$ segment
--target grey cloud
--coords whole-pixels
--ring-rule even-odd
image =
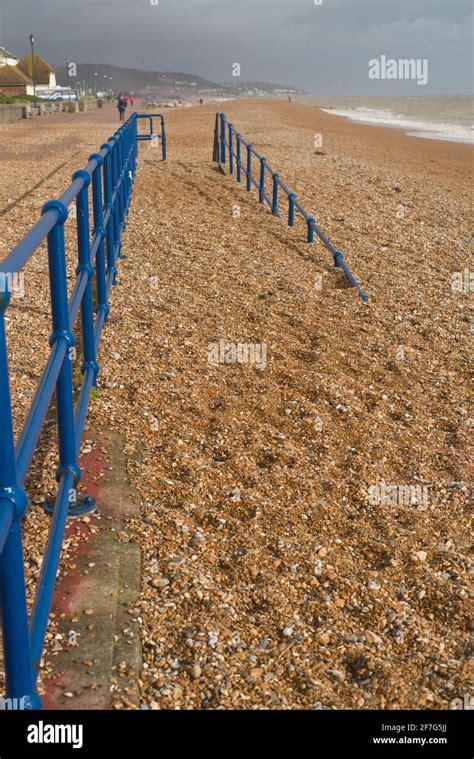
[[[231,81],[231,64],[238,61],[242,67],[242,79],[265,79],[296,84],[317,94],[411,94],[417,87],[411,83],[369,81],[367,71],[369,59],[384,53],[392,57],[428,58],[430,62],[430,82],[424,93],[471,92],[471,42],[472,6],[468,0],[324,0],[322,6],[315,6],[313,0],[160,0],[158,7],[145,0],[4,0],[0,19],[0,43],[23,54],[28,50],[28,34],[34,29],[39,50],[57,66],[67,57],[78,62],[96,62],[150,69],[189,71],[214,80]]]

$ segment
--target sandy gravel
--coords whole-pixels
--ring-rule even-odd
[[[142,599],[130,616],[141,629],[146,664],[139,680],[142,704],[148,708],[448,708],[452,699],[467,693],[468,616],[467,612],[469,460],[468,440],[471,424],[468,384],[471,293],[452,291],[451,276],[469,266],[471,148],[407,137],[396,131],[351,125],[306,105],[243,101],[226,104],[226,113],[304,202],[347,259],[371,300],[365,306],[335,271],[322,245],[307,246],[302,225],[290,232],[229,176],[224,177],[211,162],[213,107],[167,112],[170,161],[161,165],[157,150],[142,145],[140,169],[124,244],[129,256],[122,264],[101,355],[100,398],[93,405],[89,425],[126,431],[129,476],[142,501],[142,519],[130,522],[128,534],[143,551]],[[110,135],[113,112],[108,110],[76,121],[50,118],[39,133],[29,124],[1,127],[0,142],[8,151],[2,163],[1,210],[61,163],[67,163],[27,198],[0,215],[2,256],[19,237],[36,206],[65,187],[65,177]],[[29,268],[25,297],[11,308],[12,380],[20,420],[40,374],[49,322],[39,299],[45,288],[44,258]],[[208,365],[208,345],[221,341],[266,345],[268,366]],[[35,511],[25,521],[29,583],[34,586],[46,521]],[[52,485],[54,454],[47,445],[28,491],[38,501]],[[397,487],[397,497],[380,504],[367,494],[383,482]],[[32,324],[40,335],[20,348],[18,335],[31,333]],[[409,487],[422,489],[423,498],[402,500]],[[38,145],[47,144],[52,153],[38,160]],[[323,147],[314,148],[315,134],[323,134]],[[117,708],[127,706],[117,691]]]

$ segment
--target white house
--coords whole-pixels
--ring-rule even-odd
[[[37,94],[41,97],[44,93],[48,93],[56,88],[56,78],[55,71],[51,65],[36,52],[34,55],[34,69],[36,89]],[[17,67],[21,72],[33,80],[33,63],[31,54],[27,54],[22,58]]]
[[[16,66],[20,59],[13,54],[9,52],[6,48],[0,46],[0,67],[7,66]]]

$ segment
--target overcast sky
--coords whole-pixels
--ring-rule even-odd
[[[0,0],[0,44],[22,56],[29,50],[28,36],[32,30],[36,38],[36,49],[55,66],[63,65],[65,57],[78,63],[102,63],[154,70],[184,71],[219,81],[232,81],[232,63],[241,63],[241,81],[264,80],[293,84],[316,94],[329,95],[470,94],[472,87],[472,30],[473,16],[471,0],[322,0],[322,5],[315,5],[314,0],[159,0],[157,6],[150,0]],[[368,61],[383,54],[395,58],[429,59],[429,82],[425,88],[411,82],[369,80]]]

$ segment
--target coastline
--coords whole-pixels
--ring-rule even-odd
[[[329,114],[342,117],[353,123],[370,125],[401,130],[406,134],[423,139],[429,139],[474,145],[474,100],[471,96],[433,96],[379,97],[375,96],[359,97],[323,97],[309,96],[300,100],[304,104],[314,106]]]
[[[316,106],[304,103],[265,99],[253,100],[228,101],[229,107],[238,104],[246,110],[245,105],[255,103],[264,104],[268,107],[272,103],[272,111],[289,124],[309,131],[314,129],[313,134],[321,133],[323,137],[323,151],[328,147],[335,153],[349,155],[353,158],[379,161],[392,169],[397,165],[400,169],[418,172],[446,180],[449,185],[456,184],[460,180],[469,182],[474,165],[473,145],[457,142],[427,138],[421,139],[396,127],[359,123],[329,112]]]
[[[384,122],[375,118],[364,118],[361,114],[357,115],[337,109],[330,109],[320,108],[323,112],[343,118],[353,123],[377,126],[379,128],[391,128],[403,131],[405,134],[422,139],[429,139],[439,141],[453,142],[460,144],[474,145],[474,138],[448,136],[441,130],[437,131],[433,128],[437,125],[425,122],[424,126],[416,128],[416,122],[414,122],[392,119]],[[455,131],[451,129],[451,134]]]

